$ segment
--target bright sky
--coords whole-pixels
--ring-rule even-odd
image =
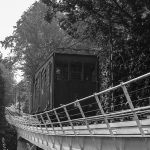
[[[7,0],[9,1],[4,0],[0,0],[0,21],[1,19],[0,24],[0,41],[4,40],[5,38],[6,37],[11,35],[13,31],[13,26],[15,26],[17,21],[19,20],[24,11],[25,11],[37,0]],[[5,50],[1,48],[1,46],[0,45],[0,50],[3,54],[4,58],[5,57],[8,55],[9,51],[10,50]],[[21,79],[19,75],[19,73],[16,77],[17,81],[20,81]]]

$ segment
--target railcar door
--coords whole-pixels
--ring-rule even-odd
[[[40,80],[39,75],[38,75],[35,82],[35,94],[34,98],[33,105],[34,112],[38,111],[38,110],[40,106]]]

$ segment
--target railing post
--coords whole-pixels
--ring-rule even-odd
[[[35,117],[37,121],[37,123],[35,123],[35,126],[38,133],[38,127],[39,121],[36,115],[35,116]]]
[[[62,125],[59,118],[57,113],[55,109],[54,108],[54,112],[59,123],[64,135],[65,135],[66,139],[68,143],[69,147],[71,147],[71,144],[70,146],[69,141],[66,135]]]
[[[79,109],[83,119],[84,119],[88,130],[90,134],[94,144],[95,144],[96,149],[99,150],[99,147],[97,143],[96,142],[91,129],[87,120],[81,106],[79,100],[76,100],[77,105]]]
[[[52,122],[48,114],[48,112],[46,112],[46,113],[48,120],[49,121],[55,135],[56,135],[56,131],[55,130]]]
[[[30,130],[30,119],[28,115],[28,119],[26,125],[27,123],[27,130]]]
[[[56,132],[52,122],[48,114],[48,112],[46,112],[47,117],[49,122],[50,122],[52,128],[55,135],[54,138],[54,142],[52,139],[53,147],[54,149],[55,145],[55,140]]]
[[[47,133],[49,133],[48,130],[48,129],[46,125],[45,120],[43,118],[42,114],[40,114],[42,120],[46,129]]]
[[[81,146],[79,139],[77,136],[76,132],[71,119],[67,110],[66,106],[64,105],[63,107],[66,114],[69,122],[71,126],[76,138],[77,138],[78,142],[79,145],[81,150],[83,149],[83,146]]]
[[[67,116],[69,122],[75,135],[76,135],[76,133],[72,122],[68,112],[65,106],[63,106],[65,112]]]
[[[25,118],[23,116],[23,122],[22,120],[23,124],[22,122],[23,128],[24,130],[25,128],[25,123],[26,125]]]
[[[106,125],[108,129],[115,144],[117,150],[121,150],[120,149],[118,145],[115,137],[108,121],[108,120],[107,116],[106,116],[102,106],[98,97],[98,95],[94,94],[96,101],[98,105],[99,109],[100,110],[102,115],[104,118]]]
[[[145,142],[145,144],[147,148],[147,150],[150,150],[148,146],[147,139],[145,136],[145,134],[141,124],[137,115],[135,111],[134,112],[134,107],[128,92],[126,86],[122,83],[124,82],[121,82],[121,86],[122,88],[128,103],[130,107],[132,114],[133,112],[134,120],[136,121],[137,127],[138,127],[142,137],[142,138],[146,139],[144,140]]]
[[[54,108],[54,112],[57,119],[61,128],[64,135],[65,135],[65,132],[59,118],[57,113],[55,109]]]
[[[30,117],[30,128],[32,132],[34,128],[32,121],[33,123],[32,119],[33,120],[32,116],[30,116]],[[31,127],[32,127],[32,128],[31,129]]]
[[[42,133],[43,131],[41,125],[41,123],[37,115],[35,115],[37,120],[39,121],[39,125],[41,130]],[[39,131],[38,127],[37,128]]]
[[[27,129],[27,116],[25,116],[24,119],[24,128]]]

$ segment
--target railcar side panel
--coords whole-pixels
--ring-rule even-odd
[[[52,68],[53,59],[51,56],[38,70],[35,74],[34,78],[33,87],[32,106],[32,113],[42,112],[43,111],[47,109],[52,109],[52,85],[53,79],[52,81],[53,66]]]

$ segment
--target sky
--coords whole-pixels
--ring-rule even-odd
[[[20,19],[24,11],[25,11],[37,0],[6,0],[8,1],[4,0],[0,0],[0,41],[2,41],[6,38],[5,37],[12,35],[14,28],[13,30],[13,26],[15,26],[17,21]],[[0,50],[3,54],[3,57],[5,57],[9,54],[9,50],[4,50],[6,49],[1,48],[1,44],[0,46]],[[18,83],[21,80],[20,73],[19,71],[17,76],[16,74],[16,79]]]

